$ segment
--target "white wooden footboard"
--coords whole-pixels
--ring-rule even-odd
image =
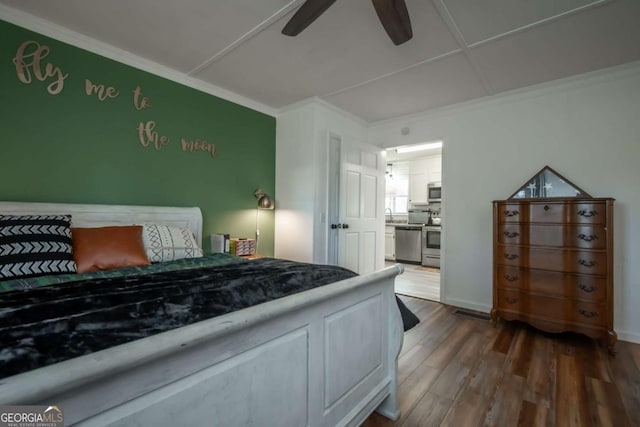
[[[55,404],[63,406],[66,425],[169,426],[184,425],[233,426],[358,426],[376,407],[386,417],[397,418],[396,381],[397,359],[402,343],[402,324],[394,293],[394,279],[403,269],[398,265],[277,300],[8,378],[0,381],[0,404]]]

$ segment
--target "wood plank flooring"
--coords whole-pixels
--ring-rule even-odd
[[[545,427],[600,426],[627,427],[640,426],[640,345],[621,341],[616,344],[617,356],[612,356],[597,342],[577,334],[547,334],[518,322],[501,322],[495,328],[487,321],[466,318],[452,314],[455,308],[431,301],[401,296],[402,300],[421,320],[420,324],[406,333],[399,361],[399,403],[401,416],[395,423],[374,412],[360,427],[423,427],[450,426]]]
[[[395,290],[397,294],[435,301],[440,301],[440,270],[438,269],[409,264],[402,264],[404,268],[404,273],[396,277],[395,284]],[[386,262],[387,266],[396,264],[393,262]]]

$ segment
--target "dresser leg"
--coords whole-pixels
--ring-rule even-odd
[[[616,332],[612,330],[608,330],[607,333],[606,339],[607,347],[608,350],[611,355],[615,355],[616,353],[615,349],[614,347],[617,341],[617,336]]]
[[[491,322],[494,327],[497,327],[498,315],[497,310],[494,308],[493,307],[490,313],[491,318]]]

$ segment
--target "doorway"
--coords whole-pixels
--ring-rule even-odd
[[[432,141],[406,146],[386,148],[385,206],[385,259],[388,266],[397,262],[396,250],[389,246],[403,243],[393,237],[396,228],[406,226],[422,226],[421,263],[404,263],[405,273],[396,279],[396,292],[402,294],[430,300],[442,301],[442,284],[441,269],[444,265],[444,248],[441,244],[441,235],[446,229],[445,201],[446,195],[442,181],[442,141]]]

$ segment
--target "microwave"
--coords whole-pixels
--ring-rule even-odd
[[[428,209],[408,209],[408,224],[430,224],[430,219],[431,211]]]
[[[441,202],[442,194],[442,188],[440,184],[438,183],[434,183],[432,184],[428,184],[427,193],[427,199],[429,203],[434,202]]]

